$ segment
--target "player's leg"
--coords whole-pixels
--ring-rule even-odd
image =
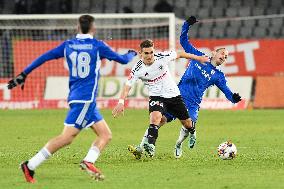
[[[197,138],[196,131],[196,124],[198,116],[199,108],[198,106],[194,105],[193,106],[187,105],[190,116],[192,120],[193,132],[190,132],[189,135],[188,147],[191,149],[194,148],[194,147],[196,143]]]
[[[147,133],[146,138],[147,138],[147,142],[145,141],[143,146],[145,151],[146,151],[149,156],[149,157],[153,157],[155,153],[155,147],[156,141],[158,137],[159,124],[162,118],[162,115],[160,111],[154,111],[150,113],[150,124],[145,133]]]
[[[168,122],[170,122],[174,119],[168,119],[168,117],[164,115],[163,115],[161,120],[159,124],[159,126],[160,128],[166,124]]]
[[[62,133],[56,137],[49,140],[47,144],[36,154],[29,160],[22,163],[21,166],[22,170],[24,173],[27,182],[35,183],[34,174],[34,170],[54,153],[61,148],[71,143],[75,137],[80,131],[79,129],[72,127],[67,127],[65,126]]]
[[[97,122],[93,125],[92,124],[91,128],[95,133],[97,136],[97,137],[93,142],[92,144],[89,152],[92,151],[97,153],[93,153],[93,155],[87,154],[87,156],[83,159],[90,162],[95,163],[100,154],[105,148],[112,138],[112,134],[110,129],[108,125],[104,119]]]
[[[46,160],[54,153],[61,148],[71,143],[73,140],[78,134],[82,128],[82,127],[85,123],[84,119],[83,119],[86,113],[89,106],[89,104],[85,104],[81,103],[79,104],[70,104],[70,109],[66,117],[64,125],[66,125],[65,126],[62,133],[56,137],[49,140],[47,144],[34,156],[28,161],[25,162],[21,164],[21,167],[24,173],[27,182],[35,182],[34,177],[33,179],[35,169]]]
[[[104,179],[104,175],[102,173],[94,164],[96,162],[100,155],[103,150],[111,140],[112,138],[112,134],[110,129],[108,125],[101,115],[97,108],[96,109],[95,104],[94,102],[93,113],[91,118],[92,122],[91,123],[92,125],[90,126],[97,136],[96,140],[94,140],[87,154],[83,160],[80,164],[81,168],[86,171],[97,180],[102,180]]]
[[[144,149],[149,157],[153,157],[155,153],[155,144],[158,137],[159,122],[160,124],[162,117],[162,116],[161,112],[157,111],[154,111],[150,113],[150,124],[148,128],[146,130],[143,137],[141,142],[140,145],[139,145],[135,147],[131,145],[128,146],[128,150],[134,155],[136,159],[140,159],[142,155]]]
[[[142,139],[140,145],[139,145],[142,150],[143,148],[143,146],[145,142],[148,142],[147,136],[148,134],[148,129],[147,129],[144,134]],[[168,122],[169,122],[171,121],[172,119],[169,121],[167,120],[169,119],[165,116],[162,116],[161,120],[159,124],[159,128],[160,128]]]
[[[48,142],[45,146],[46,150],[51,154],[55,153],[57,151],[61,148],[67,145],[71,144],[75,137],[80,133],[80,129],[74,127],[66,126],[65,126],[62,133],[54,138],[53,138],[50,140]]]
[[[186,138],[188,136],[188,132],[187,131],[189,130],[185,129],[182,125],[179,138],[175,145],[174,150],[174,154],[175,158],[180,158],[182,155],[182,143],[184,139],[183,138]],[[175,117],[171,114],[167,112],[163,117],[164,121],[160,123],[163,124],[165,124],[165,122],[167,123],[172,121],[176,119],[176,117]],[[182,136],[182,139],[179,139],[181,138]]]
[[[143,146],[145,150],[150,157],[154,156],[155,152],[155,146],[158,135],[159,126],[163,116],[163,114],[167,105],[164,98],[160,97],[150,97],[149,100],[149,106],[150,120],[150,124],[145,133],[147,133],[146,138],[147,138],[147,142],[145,142]]]
[[[189,136],[190,132],[192,129],[192,127],[189,127],[191,120],[189,119],[185,119],[187,120],[180,120],[182,124],[182,126],[180,130],[179,135],[174,148],[174,155],[176,158],[180,158],[182,155],[182,145],[185,139]]]
[[[178,139],[176,142],[174,149],[174,155],[176,158],[180,158],[182,155],[182,144],[185,139],[189,136],[189,132],[192,127],[191,122],[191,118],[190,120],[189,115],[185,105],[180,95],[170,100],[169,103],[171,106],[168,107],[168,114],[172,115],[180,120],[183,126],[181,128]]]
[[[190,119],[191,124],[190,125],[188,120],[184,121],[181,120],[181,121],[183,125],[180,131],[179,140],[178,138],[178,143],[183,142],[188,136],[189,140],[188,143],[188,147],[191,149],[195,146],[197,138],[196,133],[196,123],[198,115],[199,107],[195,105],[191,105],[189,102],[188,104],[185,100],[186,106],[188,109],[189,114],[191,121]]]
[[[141,144],[136,147],[130,145],[128,146],[128,150],[134,155],[136,159],[140,159],[144,149],[146,152],[150,157],[154,156],[155,150],[155,143],[158,137],[158,131],[160,123],[162,119],[162,112],[164,112],[164,105],[163,98],[159,97],[150,97],[149,102],[150,123],[149,127],[146,130],[142,139]]]
[[[194,148],[194,147],[196,143],[197,138],[195,124],[196,126],[196,122],[192,121],[192,125],[194,129],[191,129],[191,132],[189,132],[189,139],[188,146],[190,149]]]
[[[195,127],[194,122],[190,119],[186,119],[188,120],[180,120],[182,124],[182,127],[180,131],[180,136],[178,140],[178,141],[183,142],[190,134],[194,134],[195,132]]]

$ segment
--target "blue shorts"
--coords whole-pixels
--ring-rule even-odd
[[[197,122],[198,117],[199,107],[198,105],[193,105],[188,102],[184,100],[184,102],[189,113],[189,116],[193,122]],[[167,122],[170,122],[176,119],[176,117],[175,117],[171,114],[167,112],[167,113],[164,114],[167,119]]]
[[[69,105],[70,107],[64,123],[65,126],[71,126],[81,130],[81,129],[86,128],[91,126],[95,123],[102,120],[103,118],[96,106],[96,102],[93,102],[89,103],[72,103]]]

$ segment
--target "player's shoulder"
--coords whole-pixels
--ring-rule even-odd
[[[72,38],[70,38],[62,42],[62,43],[67,44],[72,43],[77,39],[74,37]]]
[[[224,72],[222,71],[220,67],[216,67],[215,72],[219,78],[225,78],[226,76]]]
[[[154,56],[157,58],[166,57],[171,55],[174,51],[164,51],[160,52],[154,53]]]
[[[143,69],[143,65],[144,65],[142,60],[140,60],[136,62],[133,67],[131,71],[133,74],[137,74]]]
[[[154,54],[154,59],[157,61],[161,61],[169,58],[173,56],[174,51],[164,51],[162,52],[158,52]]]
[[[109,46],[105,41],[94,38],[92,40],[95,45],[96,43],[96,46],[103,47],[107,46],[108,48]]]
[[[85,39],[79,39],[75,37],[71,38],[70,38],[64,41],[63,43],[68,44],[78,44],[80,41],[80,45],[81,44],[85,42],[86,43],[90,43],[90,41],[88,41]],[[83,40],[85,41],[82,41]]]
[[[225,75],[222,70],[218,65],[215,69],[216,72],[221,75]]]

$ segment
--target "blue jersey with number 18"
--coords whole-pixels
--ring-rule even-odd
[[[42,64],[46,61],[63,57],[65,57],[68,64],[69,72],[69,93],[68,100],[69,104],[72,103],[78,103],[93,102],[96,96],[98,85],[98,81],[100,76],[99,72],[101,64],[101,59],[106,58],[110,60],[114,60],[123,64],[127,64],[136,55],[133,52],[122,55],[120,55],[111,50],[105,43],[94,38],[88,34],[77,34],[76,38],[65,41],[57,47],[47,52],[31,63],[24,71],[27,75],[34,69]]]

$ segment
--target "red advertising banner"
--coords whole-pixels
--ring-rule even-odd
[[[271,76],[284,74],[284,64],[280,61],[284,60],[284,55],[283,51],[284,45],[284,40],[192,40],[191,43],[200,50],[210,55],[210,51],[221,47],[225,47],[229,51],[229,55],[227,64],[221,68],[227,76]],[[39,108],[55,108],[66,107],[66,103],[64,99],[52,100],[48,100],[44,99],[47,77],[54,76],[68,76],[68,71],[63,59],[47,62],[28,76],[24,92],[20,88],[16,88],[11,91],[7,90],[6,83],[11,78],[4,78],[0,79],[0,109]],[[60,41],[41,41],[15,40],[13,43],[13,51],[14,73],[15,75],[19,73],[36,58],[48,50],[60,44]],[[101,69],[102,76],[120,76],[124,77],[128,75],[131,68],[135,62],[140,57],[138,57],[128,65],[121,65],[110,61],[104,60]],[[138,50],[140,40],[112,40],[107,42],[114,50],[120,53],[124,53],[129,49],[134,49]],[[187,64],[187,60],[179,60],[176,64],[176,76],[181,76],[186,68]],[[160,40],[154,40],[156,50],[168,50],[168,40]],[[104,104],[112,104],[112,102],[107,102],[100,96],[102,107],[110,107]],[[203,106],[211,108],[212,103],[204,100],[204,104],[211,104]],[[214,100],[214,107],[219,107],[217,103],[220,101]],[[181,50],[180,44],[177,44],[177,48]],[[141,106],[145,107],[145,101],[143,101]],[[137,101],[132,103],[140,103],[137,97]],[[243,105],[238,108],[243,108]],[[230,108],[237,108],[235,106]],[[223,101],[219,103],[225,103]]]
[[[262,77],[257,77],[256,82],[255,98],[254,105],[255,108],[283,108],[284,106],[284,84],[283,86],[284,81],[284,77],[279,77],[281,76],[275,77],[270,76],[268,77],[264,77],[260,76]]]
[[[224,67],[223,70],[226,75],[243,76],[253,76],[255,77],[261,75],[284,75],[284,66],[283,61],[284,55],[283,51],[284,47],[284,40],[265,39],[261,40],[243,40],[223,39],[221,40],[196,40],[192,41],[192,44],[202,51],[207,52],[221,47],[225,47],[229,52],[227,63]]]

